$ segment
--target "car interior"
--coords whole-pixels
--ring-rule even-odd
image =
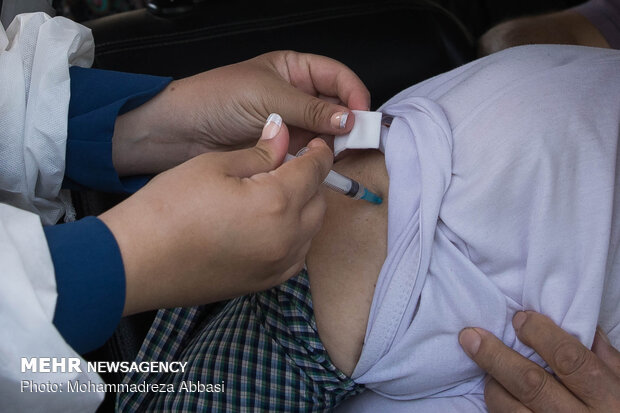
[[[270,0],[266,2],[247,2],[235,0],[148,0],[145,8],[115,14],[84,22],[93,32],[96,46],[94,68],[181,78],[217,67],[248,59],[268,51],[288,49],[327,56],[345,63],[364,81],[371,93],[373,110],[404,88],[464,64],[476,58],[476,39],[494,25],[509,18],[563,9],[581,3],[577,0],[509,0],[501,2],[486,0],[344,0],[333,2],[324,0],[298,1]],[[131,361],[136,357],[156,312],[148,312],[123,319],[114,334],[103,347],[85,356],[89,360]],[[78,217],[99,214],[123,199],[123,195],[84,191],[72,193]],[[109,393],[99,412],[114,411],[114,395]],[[123,379],[120,373],[103,375],[107,383],[118,383]]]

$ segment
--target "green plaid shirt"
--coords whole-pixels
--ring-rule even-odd
[[[364,388],[352,380],[334,366],[319,338],[313,311],[307,272],[304,270],[284,284],[267,291],[238,298],[222,305],[215,315],[209,317],[202,307],[160,310],[135,361],[180,361],[188,363],[184,373],[128,373],[123,383],[147,383],[172,384],[173,392],[120,393],[117,402],[118,411],[140,411],[277,412],[310,412],[329,411],[347,398],[361,392]]]

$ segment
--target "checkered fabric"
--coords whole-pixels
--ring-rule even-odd
[[[284,284],[267,291],[228,301],[213,317],[206,318],[200,307],[160,310],[135,361],[188,361],[185,373],[128,373],[123,383],[145,383],[173,384],[176,391],[165,393],[120,393],[117,402],[117,410],[125,412],[145,411],[272,412],[312,412],[329,411],[347,398],[361,392],[364,388],[352,380],[334,366],[319,338],[313,311],[307,272],[304,270]],[[224,392],[179,391],[182,382],[209,384],[224,383]]]

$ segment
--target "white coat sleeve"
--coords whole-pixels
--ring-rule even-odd
[[[79,355],[67,345],[52,323],[56,299],[56,288],[52,262],[40,221],[37,215],[0,203],[0,270],[2,287],[0,291],[0,329],[3,333],[3,338],[0,342],[0,398],[3,410],[8,411],[85,412],[96,410],[104,395],[96,392],[68,393],[69,382],[90,383],[101,383],[101,379],[94,373],[88,373],[84,361],[80,365],[81,372],[49,373],[22,371],[22,358],[42,357],[69,358],[79,359]],[[50,391],[32,392],[30,386],[56,382],[63,393]]]
[[[52,18],[42,13],[17,16],[6,32],[0,27],[0,312],[0,329],[3,335],[0,341],[0,410],[11,411],[86,412],[96,410],[104,395],[96,392],[68,393],[69,382],[101,384],[101,379],[94,373],[89,373],[84,362],[66,343],[52,324],[56,302],[56,286],[53,266],[41,223],[54,223],[65,213],[68,205],[60,191],[64,173],[64,159],[67,130],[67,118],[70,93],[69,65],[89,66],[92,62],[94,43],[89,30],[64,18]],[[33,357],[64,358],[78,360],[80,371],[51,373],[37,372],[24,368],[22,359]],[[33,392],[33,386],[39,387],[47,383],[63,392],[43,391]]]
[[[64,176],[70,90],[69,65],[89,66],[92,62],[94,47],[92,36],[89,29],[62,17],[52,18],[43,13],[18,15],[6,31],[0,28],[0,201],[38,214],[44,224],[54,224],[71,208],[68,196],[61,194],[61,187]]]

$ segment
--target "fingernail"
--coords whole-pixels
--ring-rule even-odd
[[[268,117],[264,126],[261,137],[260,139],[264,140],[268,140],[274,138],[278,133],[281,127],[282,123],[282,119],[280,115],[275,113],[271,113]]]
[[[470,357],[474,357],[477,353],[479,349],[481,342],[481,337],[475,329],[471,328],[464,328],[459,335],[459,342],[465,351]]]
[[[601,340],[603,340],[606,344],[611,346],[610,340],[603,330],[602,330],[600,326],[597,326],[597,327],[596,331],[599,336]]]
[[[522,327],[527,318],[527,314],[523,311],[519,311],[514,316],[512,321],[514,329],[517,331]]]
[[[334,114],[333,114],[330,121],[331,125],[333,128],[344,129],[346,126],[346,124],[349,114],[348,112],[338,112]]]
[[[296,157],[300,157],[302,156],[309,151],[309,147],[303,147],[296,153]]]
[[[310,148],[311,148],[328,145],[322,137],[317,137],[309,142],[307,146]]]

